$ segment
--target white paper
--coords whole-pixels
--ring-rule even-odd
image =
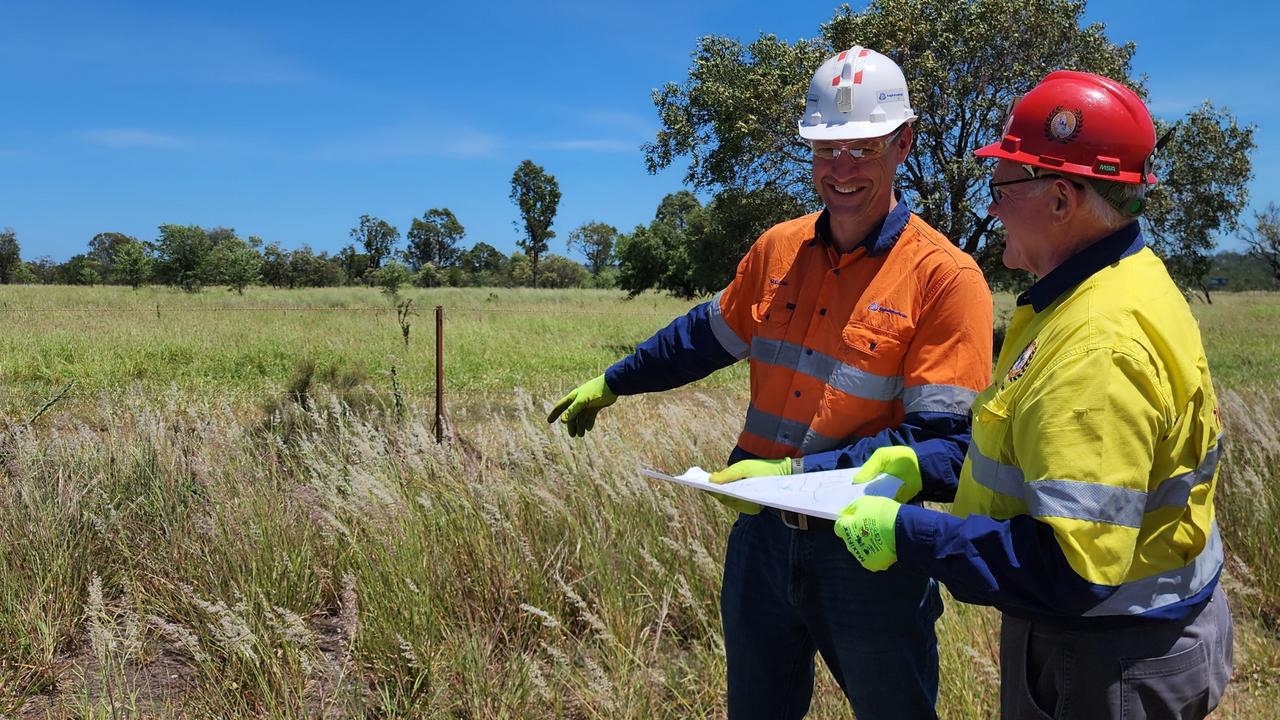
[[[902,480],[895,476],[883,473],[869,483],[854,484],[852,480],[858,468],[787,475],[753,477],[719,485],[708,482],[709,472],[695,466],[679,476],[672,476],[652,470],[641,468],[640,473],[647,477],[676,483],[780,509],[832,520],[837,519],[841,510],[854,500],[865,495],[893,497],[902,484]]]

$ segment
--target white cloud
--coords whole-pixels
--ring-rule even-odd
[[[490,157],[496,153],[500,144],[497,136],[472,129],[441,130],[434,128],[416,126],[388,128],[322,145],[314,154],[321,160],[380,160],[419,157],[439,157],[459,159]]]
[[[139,129],[129,129],[104,129],[89,131],[82,133],[81,138],[86,141],[98,145],[114,149],[148,148],[169,149],[185,147],[186,143],[181,139],[175,136]]]

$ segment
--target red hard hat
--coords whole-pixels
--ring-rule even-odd
[[[1001,140],[974,151],[978,157],[1000,158],[1071,174],[1129,184],[1156,183],[1150,164],[1156,142],[1153,122],[1142,100],[1122,84],[1106,77],[1083,72],[1060,70],[1047,75],[1041,82],[1015,103],[1006,121]]]

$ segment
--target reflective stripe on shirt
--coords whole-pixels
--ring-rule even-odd
[[[1083,614],[1086,616],[1123,615],[1137,615],[1179,602],[1198,593],[1216,577],[1223,564],[1223,548],[1216,520],[1212,525],[1204,549],[1186,566],[1122,584],[1103,602]]]
[[[750,349],[747,343],[740,338],[731,328],[723,316],[720,305],[721,291],[714,296],[709,303],[709,317],[712,333],[726,351],[733,357],[739,360],[744,359],[750,354]]]
[[[805,423],[784,418],[761,410],[753,404],[749,407],[744,427],[745,431],[776,443],[798,449],[803,454],[826,451],[843,444],[843,439],[828,436],[815,432]]]
[[[1195,485],[1209,482],[1215,474],[1221,444],[1221,435],[1218,444],[1209,451],[1198,468],[1165,480],[1151,493],[1131,489],[1075,480],[1046,479],[1026,482],[1020,468],[998,462],[982,454],[976,444],[970,446],[969,455],[973,480],[995,493],[1013,498],[1026,504],[1028,514],[1037,517],[1057,517],[1084,520],[1140,528],[1145,514],[1159,508],[1183,506],[1188,502],[1191,490]]]
[[[903,390],[903,378],[899,376],[885,376],[877,375],[842,362],[831,356],[803,346],[784,341],[757,336],[752,339],[751,348],[752,359],[794,370],[817,379],[844,393],[865,399],[880,401],[891,401],[900,397]]]
[[[904,413],[937,412],[966,416],[970,413],[971,406],[978,393],[972,389],[950,385],[939,385],[924,385],[905,388],[903,392]]]

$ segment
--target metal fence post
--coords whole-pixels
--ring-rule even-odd
[[[436,340],[435,347],[436,352],[435,371],[435,430],[436,442],[439,444],[443,442],[444,430],[444,375],[443,364],[444,352],[443,347],[444,313],[443,306],[437,305],[435,309]]]

